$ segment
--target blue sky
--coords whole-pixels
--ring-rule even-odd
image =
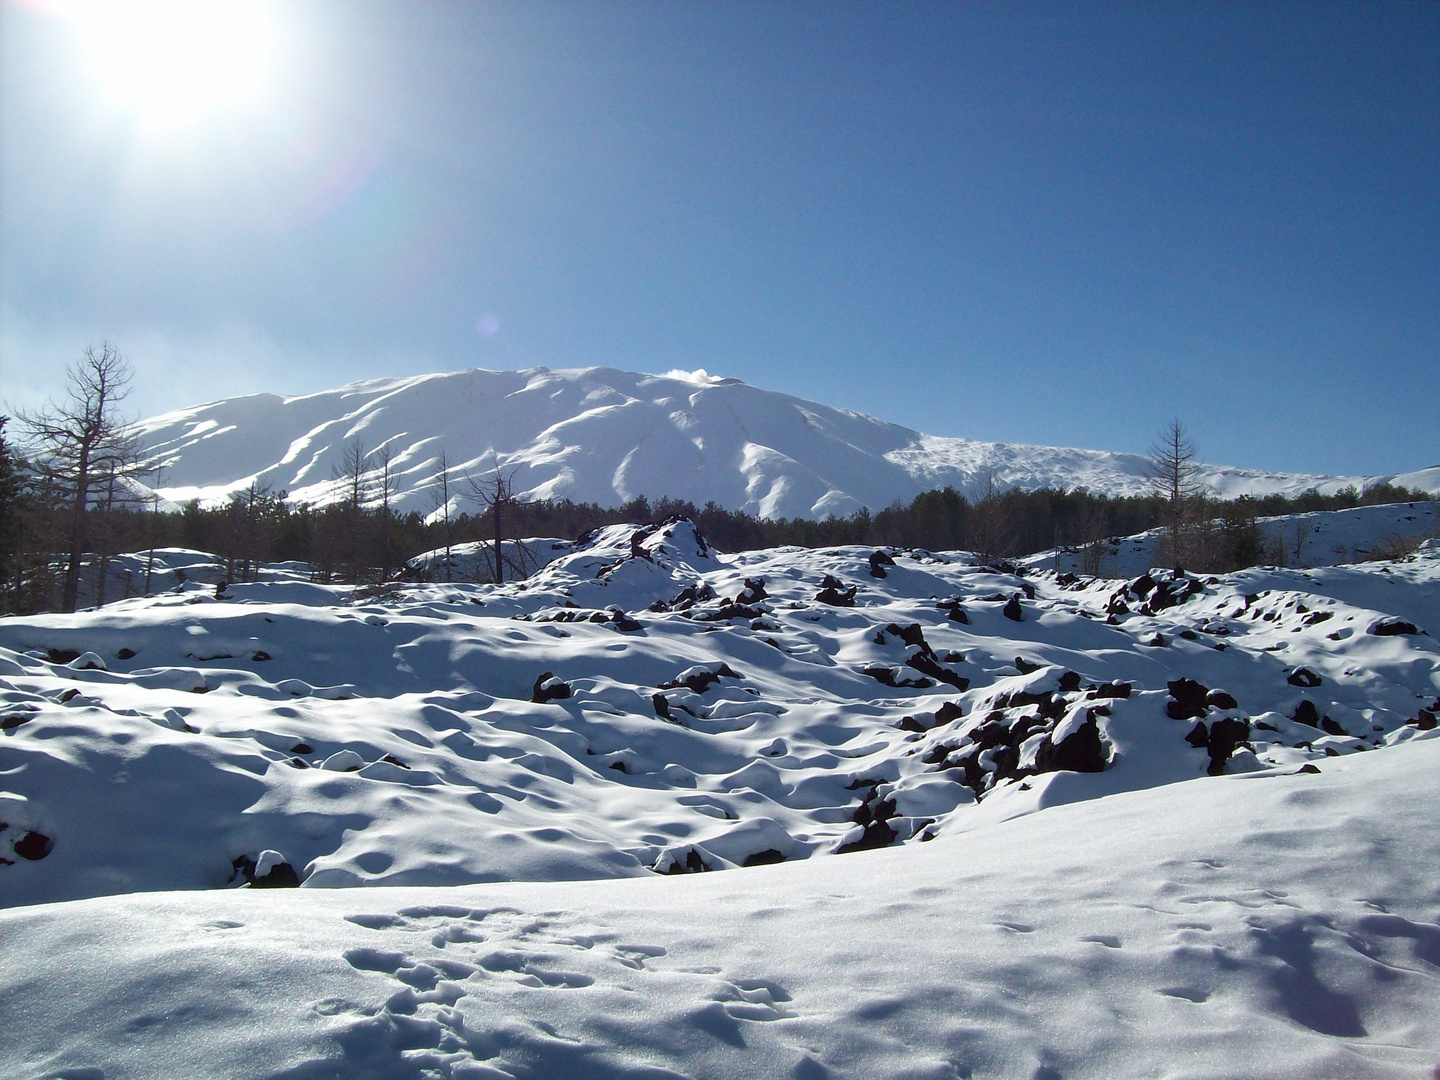
[[[245,101],[201,110],[167,127],[95,76],[80,22],[52,2],[3,0],[0,124],[0,399],[21,405],[53,390],[86,341],[113,337],[136,367],[133,412],[148,414],[240,392],[307,393],[355,379],[464,368],[607,365],[644,372],[696,367],[940,434],[1143,452],[1161,421],[1180,416],[1209,460],[1279,470],[1377,474],[1440,464],[1440,4],[405,3],[297,2],[267,8],[265,85]]]

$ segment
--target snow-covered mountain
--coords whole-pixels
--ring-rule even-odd
[[[194,498],[211,503],[256,481],[318,505],[339,497],[335,478],[347,444],[358,439],[369,452],[389,447],[399,509],[431,512],[442,450],[458,475],[503,469],[528,498],[562,497],[614,507],[637,496],[682,498],[769,517],[845,516],[865,506],[875,510],[946,484],[971,493],[988,477],[999,487],[1085,487],[1095,492],[1130,494],[1146,491],[1146,458],[1135,455],[934,437],[866,416],[696,372],[651,376],[600,368],[557,370],[538,368],[514,373],[479,370],[364,382],[301,397],[258,395],[229,399],[153,417],[135,428],[151,458],[165,465],[160,492],[175,503]],[[1340,477],[1269,473],[1223,466],[1203,466],[1199,478],[1216,495],[1327,490],[1384,479],[1440,491],[1440,467],[1398,477]],[[457,481],[450,492],[458,505],[465,485]]]
[[[1440,749],[1440,540],[1390,563],[1110,581],[973,566],[964,554],[848,547],[717,554],[684,520],[549,542],[543,567],[526,582],[331,586],[285,564],[216,595],[222,568],[198,552],[161,552],[173,590],[88,612],[0,618],[0,1074],[28,1078],[173,1076],[245,1078],[816,1078],[1421,1077],[1440,1060],[1440,943],[1435,886]]]

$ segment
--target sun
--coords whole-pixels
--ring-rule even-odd
[[[148,126],[182,123],[254,103],[266,88],[273,49],[268,5],[248,0],[77,0],[64,8],[83,36],[89,68],[108,102],[131,110]]]

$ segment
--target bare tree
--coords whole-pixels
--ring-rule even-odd
[[[444,580],[449,583],[452,579],[452,536],[450,502],[450,467],[446,450],[442,447],[438,460],[439,470],[435,478],[435,485],[431,491],[432,519],[435,513],[442,514],[443,532],[445,550],[444,571]]]
[[[65,401],[50,404],[37,413],[18,412],[19,418],[34,446],[37,469],[52,482],[66,505],[68,558],[62,593],[62,611],[75,610],[86,535],[87,510],[94,495],[118,479],[139,475],[138,448],[117,408],[128,392],[133,370],[111,342],[105,340],[99,348],[87,346],[81,358],[66,372],[69,384]]]
[[[393,540],[393,519],[391,503],[398,492],[398,484],[393,465],[393,448],[387,440],[371,455],[378,460],[378,520],[382,574],[382,580],[388,580],[391,572]]]
[[[1151,445],[1148,471],[1152,492],[1165,501],[1163,554],[1179,571],[1188,554],[1187,527],[1192,521],[1201,492],[1195,461],[1196,447],[1185,426],[1177,417],[1161,428]]]
[[[371,499],[369,473],[369,456],[360,437],[356,436],[343,445],[341,462],[333,467],[331,473],[343,495],[343,503],[351,510],[362,510]]]
[[[503,582],[507,564],[516,579],[524,578],[533,566],[523,544],[516,542],[514,558],[505,558],[503,544],[506,529],[505,522],[512,514],[519,501],[514,492],[514,472],[504,475],[497,466],[492,473],[479,477],[467,476],[471,494],[487,510],[491,511],[494,530],[494,542],[492,566],[494,581],[498,584]]]
[[[984,473],[971,487],[970,544],[982,565],[991,563],[1004,554],[1009,546],[1011,537],[1002,494],[995,480],[993,469],[987,468]]]

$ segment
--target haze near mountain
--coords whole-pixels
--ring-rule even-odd
[[[647,375],[602,368],[555,370],[540,368],[507,372],[479,370],[361,382],[306,396],[252,395],[183,409],[142,421],[135,427],[148,456],[164,468],[158,489],[170,501],[217,502],[255,482],[318,506],[341,498],[341,485],[333,478],[348,444],[358,439],[368,453],[388,446],[399,490],[392,504],[400,511],[431,512],[442,449],[452,467],[452,504],[460,502],[464,473],[513,472],[516,489],[527,499],[562,498],[613,506],[637,497],[675,497],[774,518],[844,516],[866,507],[875,510],[946,484],[972,494],[991,479],[998,488],[1083,487],[1097,493],[1128,495],[1148,490],[1144,456],[941,437],[697,371]],[[1394,477],[1333,477],[1204,465],[1197,478],[1215,496],[1331,490],[1383,480],[1440,491],[1440,466]]]

